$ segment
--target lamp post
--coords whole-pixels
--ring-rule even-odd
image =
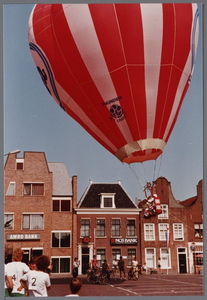
[[[195,242],[192,242],[190,248],[192,252],[193,258],[193,264],[194,270],[194,274],[196,274],[196,268],[195,253]]]

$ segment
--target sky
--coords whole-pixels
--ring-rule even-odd
[[[4,150],[5,154],[17,149],[21,150],[17,157],[23,157],[24,151],[44,151],[48,162],[64,162],[71,177],[77,174],[78,180],[78,201],[91,181],[104,183],[121,181],[122,186],[133,200],[144,198],[142,184],[155,179],[159,176],[165,177],[171,184],[173,195],[178,200],[183,200],[197,195],[196,186],[203,177],[203,118],[202,79],[202,52],[201,25],[196,61],[192,81],[184,100],[178,119],[162,156],[157,162],[151,161],[140,164],[123,164],[96,141],[76,122],[61,109],[47,91],[37,71],[29,49],[28,36],[28,20],[34,4],[4,4],[4,11],[4,141]],[[200,18],[201,20],[201,7],[199,3]]]

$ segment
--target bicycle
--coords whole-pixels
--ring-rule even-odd
[[[131,268],[131,270],[129,270],[128,275],[128,280],[134,279],[132,280],[138,280],[139,276],[139,270],[135,270],[134,272]]]

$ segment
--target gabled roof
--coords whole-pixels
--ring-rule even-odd
[[[71,196],[73,195],[72,186],[72,179],[69,175],[67,171],[66,167],[64,163],[54,162],[50,163],[48,163],[49,170],[53,173],[53,196]]]
[[[197,200],[197,196],[195,196],[193,197],[183,201],[180,201],[179,204],[184,205],[182,206],[188,207],[192,206],[196,201]]]
[[[115,194],[115,204],[116,208],[137,208],[135,204],[125,191],[120,183],[93,183],[91,181],[88,187],[79,202],[77,207],[80,208],[100,208],[100,195],[103,194]]]

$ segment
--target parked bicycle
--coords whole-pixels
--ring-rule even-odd
[[[96,283],[103,284],[107,284],[108,281],[107,274],[105,274],[100,270],[99,270],[96,275],[95,272],[90,270],[90,269],[86,272],[88,273],[87,276],[87,281],[90,283]]]
[[[134,279],[132,280],[138,280],[139,276],[139,270],[138,269],[134,271],[131,269],[130,269],[128,273],[128,280]]]

